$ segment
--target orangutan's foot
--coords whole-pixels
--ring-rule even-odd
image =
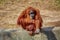
[[[40,33],[40,29],[36,29],[35,34],[39,34]]]

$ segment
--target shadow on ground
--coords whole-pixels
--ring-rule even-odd
[[[49,27],[45,28],[42,28],[41,32],[46,35],[48,40],[57,40],[56,36],[55,35],[52,30],[54,27]]]

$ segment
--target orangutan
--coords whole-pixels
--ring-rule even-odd
[[[29,7],[23,11],[19,16],[17,22],[17,24],[22,26],[22,28],[30,32],[28,33],[32,35],[33,34],[39,33],[41,29],[42,25],[42,21],[43,22],[41,17],[40,12],[39,10],[32,7]]]

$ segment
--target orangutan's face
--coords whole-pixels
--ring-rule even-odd
[[[35,19],[36,13],[35,11],[31,10],[29,13],[31,19]]]

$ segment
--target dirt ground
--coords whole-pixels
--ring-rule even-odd
[[[57,8],[55,8],[53,4],[55,3],[50,1],[47,1],[47,3],[46,3],[46,1],[44,1],[43,2],[41,0],[38,0],[38,1],[36,0],[34,1],[34,0],[30,1],[30,0],[28,0],[26,1],[26,0],[6,0],[6,1],[3,1],[0,3],[0,28],[5,28],[6,29],[6,28],[19,28],[17,27],[16,22],[17,22],[17,19],[20,14],[23,10],[26,9],[26,8],[31,6],[40,10],[40,13],[43,20],[43,27],[49,27],[49,26],[54,27],[55,26],[55,27],[59,27],[60,26],[60,10],[57,11],[57,10],[53,10],[54,8],[57,9]],[[49,4],[49,2],[51,2],[52,5]],[[54,8],[51,7],[53,6]],[[50,10],[49,7],[50,7]],[[54,1],[54,0],[53,0]],[[47,4],[48,3],[48,4]],[[52,9],[52,10],[51,9]]]

